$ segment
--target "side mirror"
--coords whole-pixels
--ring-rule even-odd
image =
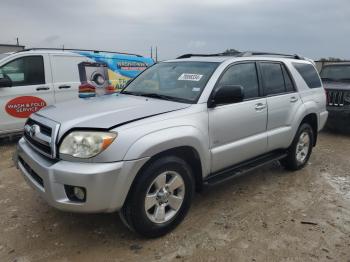
[[[218,88],[211,97],[208,103],[208,107],[211,108],[216,106],[217,105],[227,104],[236,103],[243,101],[244,97],[244,90],[242,86],[238,85],[223,85]]]
[[[0,88],[8,87],[12,87],[12,81],[7,75],[3,75],[2,79],[1,77],[0,80]]]

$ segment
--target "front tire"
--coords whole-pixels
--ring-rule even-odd
[[[156,160],[149,165],[138,175],[125,203],[120,213],[123,222],[131,229],[137,233],[146,237],[159,237],[171,231],[183,220],[189,209],[194,193],[194,183],[191,168],[184,160],[176,156],[167,156]]]
[[[289,148],[287,157],[281,160],[281,163],[286,169],[294,171],[303,168],[309,160],[312,150],[315,136],[312,127],[307,123],[303,123],[299,128],[290,148]]]

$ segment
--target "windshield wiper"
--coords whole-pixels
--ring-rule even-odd
[[[144,93],[139,95],[141,96],[153,98],[156,98],[166,100],[174,101],[178,102],[189,103],[190,101],[186,99],[175,97],[170,96],[166,95],[163,95],[155,93]]]
[[[336,82],[337,80],[330,78],[325,77],[321,77],[322,80],[325,81],[332,81]]]
[[[350,78],[342,78],[340,79],[338,80],[340,81],[350,81]]]
[[[139,96],[143,94],[138,92],[123,91],[119,93],[123,94],[132,95]]]
[[[162,95],[155,93],[144,93],[139,95],[141,96],[153,98],[157,98],[167,100],[173,100],[173,97],[168,96],[164,95]]]

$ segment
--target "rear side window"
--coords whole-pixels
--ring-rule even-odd
[[[18,86],[33,85],[44,84],[45,82],[44,64],[42,56],[28,56],[16,59],[6,64],[0,68],[0,74],[8,76],[12,81],[12,86]]]
[[[244,95],[245,99],[249,99],[254,98],[259,96],[259,90],[257,74],[255,63],[244,63],[238,64],[232,66],[227,70],[219,81],[219,86],[226,85],[239,85],[243,87],[244,91]]]
[[[310,89],[311,88],[317,88],[321,87],[321,82],[319,77],[314,66],[310,64],[298,63],[293,63],[293,65],[302,77]]]
[[[280,94],[285,92],[285,85],[281,64],[277,63],[262,62],[260,65],[263,81],[264,95],[269,95]]]

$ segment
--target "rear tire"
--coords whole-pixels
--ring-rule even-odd
[[[315,136],[312,127],[307,123],[303,123],[299,128],[293,141],[292,144],[288,150],[288,154],[285,158],[280,161],[281,163],[286,169],[294,171],[303,168],[309,160],[312,150]]]
[[[156,160],[146,167],[137,177],[125,203],[120,213],[121,219],[128,228],[141,235],[150,238],[162,236],[172,230],[182,221],[189,210],[194,192],[194,182],[190,166],[181,158],[174,156],[166,156]]]

